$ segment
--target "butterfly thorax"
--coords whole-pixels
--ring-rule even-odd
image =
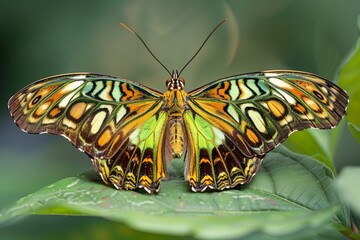
[[[179,76],[177,71],[173,71],[172,76],[171,78],[167,79],[166,83],[168,90],[164,95],[164,98],[166,102],[166,107],[168,111],[170,119],[181,119],[186,105],[186,100],[187,94],[184,90],[185,80]]]
[[[168,91],[164,95],[169,116],[168,127],[168,132],[167,136],[169,140],[171,151],[172,157],[177,158],[181,157],[184,151],[185,146],[184,137],[184,133],[183,114],[185,109],[186,103],[187,94],[184,90],[184,79],[178,76],[178,71],[173,72],[171,78],[167,80],[166,85],[167,83]]]

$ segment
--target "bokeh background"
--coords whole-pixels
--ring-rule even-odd
[[[73,176],[92,168],[89,158],[72,147],[64,138],[47,135],[34,136],[23,133],[14,124],[8,113],[6,105],[9,97],[24,86],[40,78],[63,73],[86,71],[104,73],[131,79],[161,91],[165,91],[166,72],[147,52],[137,39],[118,25],[123,21],[138,31],[160,60],[170,69],[180,69],[195,52],[212,28],[225,17],[229,21],[215,33],[198,56],[183,73],[188,91],[216,79],[240,73],[273,69],[293,69],[313,72],[334,81],[339,65],[354,45],[358,35],[357,18],[360,13],[360,0],[339,1],[335,0],[270,0],[208,1],[171,0],[135,1],[92,1],[0,0],[0,27],[1,45],[0,62],[1,74],[0,97],[0,210],[17,199],[65,177]],[[88,239],[136,238],[163,239],[168,237],[139,232],[120,224],[94,218],[33,216],[13,225],[0,229],[0,239]],[[335,163],[339,170],[343,165],[359,165],[360,149],[348,133],[342,136],[342,147],[337,150],[337,155],[343,160]]]

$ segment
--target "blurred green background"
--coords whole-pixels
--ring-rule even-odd
[[[240,73],[273,69],[294,69],[312,72],[333,80],[340,64],[355,43],[358,36],[357,17],[360,12],[360,0],[339,1],[333,0],[304,1],[288,0],[199,1],[90,1],[0,0],[1,63],[0,112],[1,131],[0,148],[0,210],[15,200],[55,181],[78,174],[92,168],[89,158],[74,148],[63,138],[48,135],[34,136],[23,133],[14,124],[8,113],[6,104],[11,95],[26,85],[40,78],[63,73],[85,71],[104,73],[130,79],[165,92],[165,81],[168,75],[162,68],[147,52],[137,39],[118,25],[123,21],[140,33],[151,49],[169,69],[180,69],[196,51],[207,35],[217,23],[226,17],[229,21],[215,33],[198,56],[183,73],[188,91],[216,79]],[[138,232],[120,224],[101,219],[72,217],[44,217],[34,216],[14,225],[0,229],[0,239],[93,239],[111,239],[115,236],[134,239],[140,236],[155,239],[168,237]],[[345,165],[359,165],[360,150],[352,137],[345,133],[338,155],[344,156],[342,162],[335,162],[338,169]]]

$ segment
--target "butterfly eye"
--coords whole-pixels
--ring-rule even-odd
[[[171,82],[171,79],[170,78],[166,80],[166,86],[168,87]]]
[[[185,80],[181,77],[179,77],[179,80],[182,84],[182,86],[185,86]]]

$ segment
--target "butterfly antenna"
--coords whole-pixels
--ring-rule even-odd
[[[145,42],[136,31],[131,28],[124,23],[122,22],[119,24],[126,29],[128,31],[136,36],[143,44],[148,51],[162,67],[171,75],[169,76],[172,76],[171,72],[166,67],[154,54],[149,48]]]
[[[208,40],[213,33],[223,24],[228,20],[226,18],[224,19],[218,24],[216,26],[210,33],[204,41],[198,50],[193,56],[185,65],[180,71],[179,74],[179,76],[182,72],[189,64],[198,54]]]

